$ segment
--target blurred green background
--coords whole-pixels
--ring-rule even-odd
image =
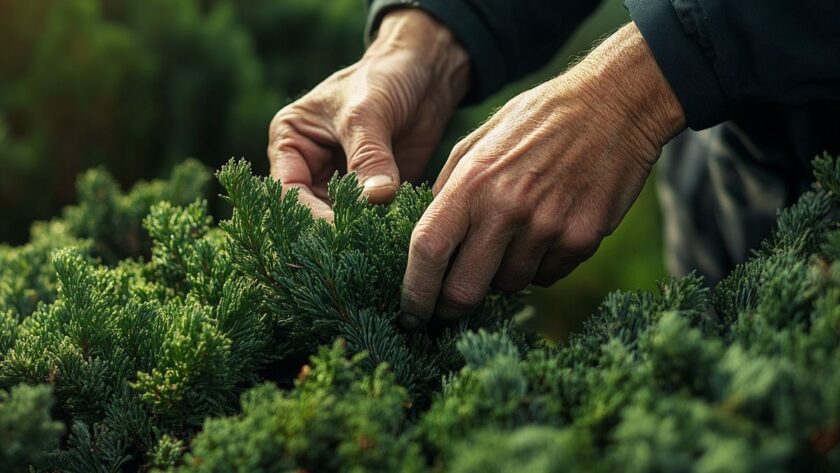
[[[123,184],[160,175],[185,157],[195,157],[216,168],[232,156],[249,158],[258,172],[267,172],[265,152],[268,123],[275,112],[340,67],[354,62],[363,52],[362,32],[366,16],[360,0],[0,0],[0,223],[0,241],[19,243],[26,240],[30,221],[49,218],[74,199],[73,185],[77,172],[103,163]],[[647,288],[664,275],[659,212],[651,182],[616,233],[605,241],[598,253],[570,276],[549,289],[533,289],[531,298],[538,311],[531,323],[552,337],[562,336],[594,308],[607,292],[617,289]],[[457,113],[435,159],[439,166],[454,143],[488,117],[493,110],[520,91],[564,70],[568,63],[586,52],[596,40],[628,20],[619,0],[608,0],[578,31],[551,64],[538,73],[507,88],[483,104]]]

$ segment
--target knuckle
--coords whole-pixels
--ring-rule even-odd
[[[412,233],[410,247],[416,257],[426,262],[438,262],[438,264],[445,264],[446,257],[450,251],[450,244],[447,239],[427,225],[417,225]]]
[[[290,121],[289,107],[285,107],[276,113],[272,119],[269,126],[269,135],[270,141],[273,141],[280,137],[284,136],[291,128]]]
[[[375,101],[368,98],[363,98],[351,104],[348,104],[343,112],[339,121],[339,127],[342,132],[348,136],[364,130],[377,122],[380,115],[377,111],[378,107]]]
[[[284,107],[277,111],[270,122],[270,126],[273,128],[278,125],[284,120],[285,120],[291,105],[289,105]]]
[[[580,230],[567,233],[563,239],[563,247],[566,253],[573,255],[589,255],[595,252],[603,238],[603,233],[599,231],[587,230]]]
[[[445,302],[451,307],[457,310],[469,311],[480,305],[483,300],[483,290],[471,284],[458,281],[446,284],[441,295]]]
[[[537,214],[530,220],[529,232],[534,241],[545,244],[546,243],[554,243],[559,237],[559,227],[556,216],[549,217],[543,216],[541,214]]]
[[[297,141],[294,137],[284,133],[282,133],[275,136],[271,137],[268,147],[269,153],[277,151],[281,151],[296,147]]]
[[[314,113],[317,109],[314,105],[318,102],[306,96],[302,98],[288,104],[275,113],[270,123],[271,129],[285,129],[290,128],[293,123],[300,120],[305,115]]]
[[[449,159],[459,158],[465,155],[471,147],[470,140],[469,136],[459,141],[452,149],[449,156]]]
[[[279,149],[294,143],[295,136],[299,135],[298,128],[303,116],[308,113],[293,103],[283,108],[275,114],[269,126],[269,149]]]
[[[348,165],[350,171],[364,171],[369,168],[378,167],[388,164],[391,160],[389,151],[385,148],[383,144],[368,136],[362,135],[353,144],[353,148]]]
[[[343,125],[350,131],[363,127],[367,123],[369,122],[369,107],[367,101],[359,101],[359,102],[349,105],[344,113],[342,121]]]
[[[515,199],[504,198],[502,199],[496,199],[495,205],[493,206],[495,219],[498,223],[508,225],[512,223],[520,223],[526,220],[528,216],[528,209],[523,205],[521,200]],[[505,194],[497,194],[501,196]]]

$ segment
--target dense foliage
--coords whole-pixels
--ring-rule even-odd
[[[271,179],[254,177],[245,161],[231,163],[218,175],[235,210],[221,228],[212,227],[205,200],[195,199],[209,179],[200,164],[189,162],[175,169],[170,180],[139,184],[123,195],[110,177],[99,169],[79,178],[80,205],[67,208],[60,219],[34,226],[32,242],[20,247],[0,247],[0,321],[0,387],[44,383],[52,385],[57,404],[55,416],[67,422],[68,435],[62,449],[47,456],[44,465],[80,471],[142,468],[175,455],[174,446],[189,439],[207,417],[237,412],[241,393],[263,379],[290,387],[306,359],[322,346],[340,338],[347,354],[366,354],[356,360],[358,373],[378,370],[400,390],[396,409],[415,411],[428,405],[444,374],[462,365],[454,347],[459,333],[476,327],[507,328],[510,317],[519,306],[514,297],[493,296],[470,321],[406,334],[396,330],[400,282],[412,227],[432,198],[429,189],[404,186],[391,207],[366,204],[353,175],[333,182],[329,190],[336,210],[335,225],[313,220],[293,192],[281,197],[281,186]],[[353,392],[360,396],[366,384],[359,384]],[[376,368],[386,362],[391,369]]]
[[[129,471],[485,471],[830,471],[840,466],[840,235],[835,214],[840,205],[840,162],[825,156],[814,163],[820,184],[780,215],[776,231],[755,255],[712,291],[694,277],[663,282],[657,292],[612,293],[579,333],[558,347],[537,344],[510,322],[521,307],[514,296],[490,295],[476,315],[450,325],[435,323],[414,334],[396,330],[399,284],[412,227],[432,197],[427,189],[404,186],[392,206],[373,206],[363,201],[353,175],[332,181],[329,194],[336,210],[335,225],[316,220],[272,180],[253,176],[246,162],[231,162],[217,175],[234,210],[231,218],[214,228],[197,185],[208,181],[194,162],[176,169],[171,180],[142,184],[123,195],[103,171],[91,171],[79,180],[81,202],[54,221],[37,225],[27,246],[0,248],[0,462],[4,470]]]

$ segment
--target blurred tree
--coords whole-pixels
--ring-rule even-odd
[[[73,180],[78,171],[104,163],[124,185],[139,178],[158,175],[186,156],[195,156],[215,167],[234,155],[250,157],[260,169],[265,169],[266,126],[275,112],[289,100],[331,73],[338,65],[352,62],[362,51],[363,10],[357,0],[336,0],[326,3],[310,0],[150,0],[136,3],[127,0],[0,0],[0,102],[0,211],[5,225],[0,226],[0,240],[22,241],[30,220],[47,218],[72,199]]]

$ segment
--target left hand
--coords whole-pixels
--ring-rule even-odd
[[[547,286],[566,275],[595,252],[603,238],[614,230],[638,195],[664,144],[685,126],[684,114],[637,28],[631,23],[615,33],[581,62],[566,73],[512,99],[487,122],[455,146],[433,189],[436,197],[412,233],[407,270],[403,280],[401,326],[414,330],[435,314],[446,320],[467,315],[481,303],[491,284],[502,291],[519,291],[532,282]]]

